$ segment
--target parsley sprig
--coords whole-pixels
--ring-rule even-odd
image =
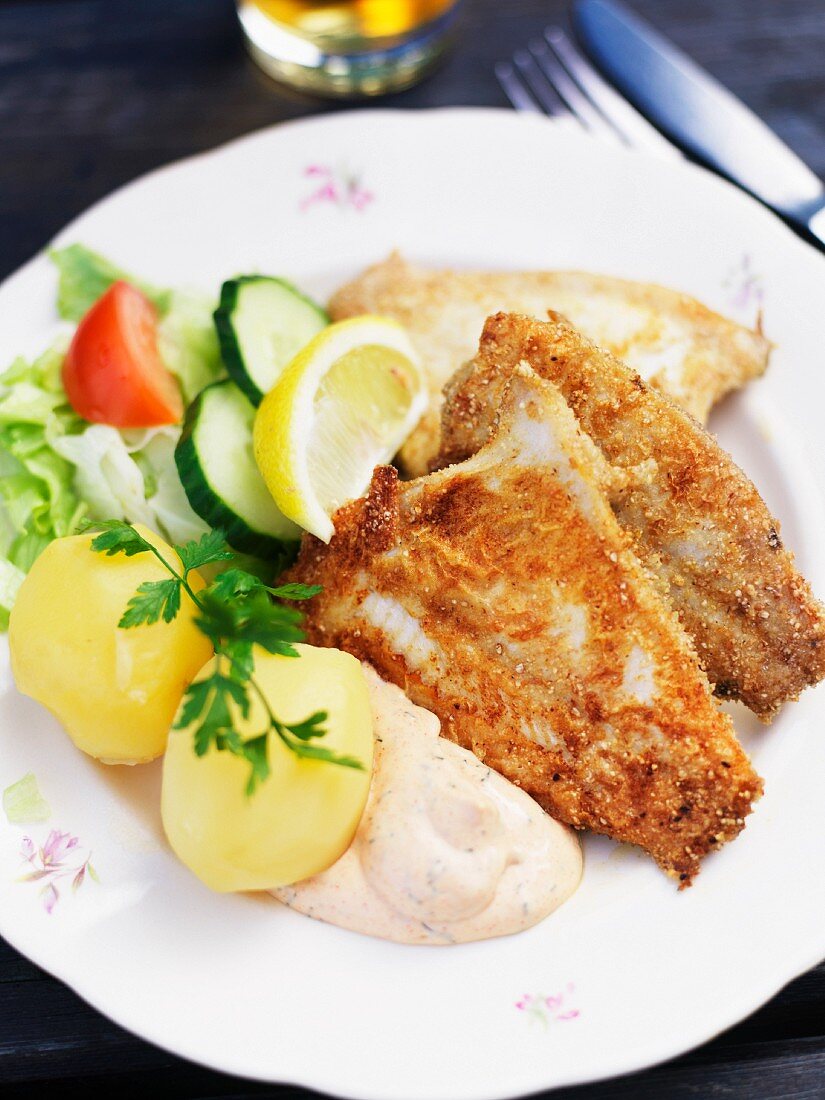
[[[326,735],[327,712],[318,711],[299,723],[284,723],[276,716],[254,675],[253,647],[258,644],[269,653],[298,658],[294,643],[304,640],[301,612],[275,600],[303,601],[316,595],[321,587],[290,583],[272,587],[263,583],[258,577],[238,567],[226,567],[209,586],[196,592],[190,581],[192,572],[210,564],[231,561],[235,556],[226,544],[223,532],[215,529],[198,540],[174,547],[182,565],[182,573],[131,525],[117,519],[94,525],[93,550],[108,556],[152,553],[170,574],[168,579],[142,582],[129,601],[118,626],[125,629],[176,619],[184,594],[198,608],[194,623],[214,646],[216,657],[213,674],[188,686],[175,728],[194,727],[194,749],[199,757],[211,750],[227,751],[247,761],[251,768],[246,792],[251,795],[270,773],[268,746],[271,731],[297,756],[361,770],[364,765],[353,757],[338,754],[318,742]],[[258,735],[244,739],[236,730],[232,715],[233,706],[245,719],[250,712],[252,694],[260,701],[267,723]]]

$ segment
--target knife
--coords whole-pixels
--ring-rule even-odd
[[[605,72],[621,93],[663,132],[689,152],[753,194],[796,227],[825,246],[825,187],[815,174],[773,132],[735,96],[643,20],[617,0],[575,0],[572,23],[590,57]]]

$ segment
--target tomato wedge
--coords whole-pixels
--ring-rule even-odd
[[[118,281],[111,286],[81,319],[64,361],[62,379],[69,401],[78,414],[87,420],[124,428],[150,427],[176,423],[183,417],[183,402],[177,383],[160,358],[157,336],[157,316],[153,306],[143,294],[126,282]]]

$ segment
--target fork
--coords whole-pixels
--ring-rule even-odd
[[[602,140],[673,159],[683,159],[681,152],[663,136],[612,87],[605,81],[579,51],[565,32],[560,27],[547,27],[543,38],[531,41],[528,48],[516,51],[511,62],[500,62],[495,67],[495,74],[511,104],[518,111],[545,114]]]

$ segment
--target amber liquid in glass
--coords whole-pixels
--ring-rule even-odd
[[[278,79],[325,94],[350,96],[371,95],[404,87],[414,82],[442,53],[461,0],[238,0],[239,15],[251,52],[261,66]]]

